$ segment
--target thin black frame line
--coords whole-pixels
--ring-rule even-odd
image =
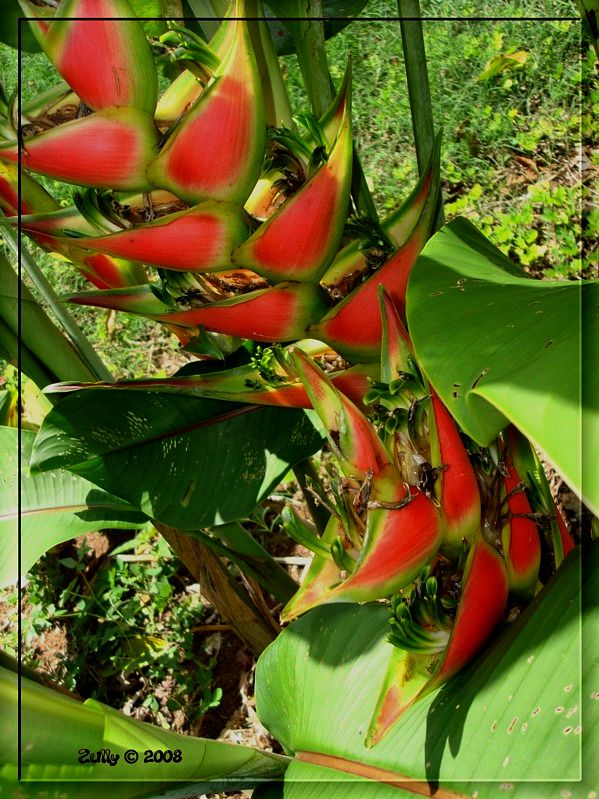
[[[22,781],[22,630],[21,605],[22,600],[21,569],[22,562],[21,549],[22,535],[21,512],[21,488],[22,484],[21,463],[22,426],[20,413],[18,415],[17,517],[18,545],[17,561],[19,577],[17,585],[18,610],[17,619],[17,750],[17,781]],[[536,21],[567,21],[582,22],[580,17],[401,17],[351,17],[350,22],[448,21],[487,22],[508,21],[513,22]],[[19,401],[21,394],[21,339],[22,325],[21,310],[22,292],[21,273],[22,223],[21,200],[21,161],[22,151],[19,145],[17,191],[18,203],[17,213],[18,219],[18,279],[17,298],[18,302],[17,325],[17,386]],[[22,141],[21,108],[22,84],[22,23],[37,19],[23,16],[17,18],[17,42],[18,72],[17,76],[18,142]],[[67,21],[75,19],[82,21],[103,21],[107,19],[126,21],[167,21],[172,20],[195,21],[214,21],[215,17],[139,17],[99,18],[53,17],[51,21]],[[303,21],[312,19],[320,21],[346,21],[348,17],[294,17],[284,19],[288,21]],[[582,119],[582,102],[584,98],[582,79],[579,87],[580,107],[579,131],[581,144],[583,140]],[[228,17],[216,19],[223,20],[269,21],[263,17]],[[580,236],[583,232],[582,183],[581,184]],[[583,56],[584,40],[581,26],[581,65]],[[580,632],[580,644],[584,646],[582,626]],[[581,328],[580,343],[581,352],[584,346]],[[581,441],[581,460],[583,457],[584,441]],[[579,317],[582,329],[582,307]],[[582,563],[579,578],[582,582]],[[580,757],[582,757],[582,740],[580,746]],[[580,301],[582,304],[582,291]]]
[[[22,569],[22,482],[21,463],[22,441],[22,423],[20,411],[17,415],[17,526],[17,568],[18,572],[17,595],[17,743],[18,754],[17,763],[17,779],[20,783],[22,777],[22,607],[23,593],[21,577]],[[21,168],[21,148],[20,143],[22,138],[21,119],[22,75],[22,26],[19,18],[17,42],[18,46],[17,107],[18,112],[17,129],[19,146],[18,155],[17,200],[18,204],[17,259],[17,300],[18,304],[17,319],[17,394],[19,406],[21,402],[22,380],[22,354],[21,350],[22,332],[22,319],[21,315],[22,299],[21,265],[22,245],[21,198],[22,191]]]

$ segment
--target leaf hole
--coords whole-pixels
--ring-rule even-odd
[[[544,344],[544,348],[548,348],[550,346],[554,343],[554,340],[549,340]]]

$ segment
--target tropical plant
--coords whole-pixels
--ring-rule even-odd
[[[51,546],[101,524],[127,528],[150,519],[200,580],[205,594],[258,655],[258,713],[290,757],[182,738],[136,725],[90,699],[83,707],[23,681],[24,772],[28,779],[69,781],[98,778],[98,768],[72,760],[77,740],[120,755],[109,779],[157,780],[161,785],[119,786],[124,796],[184,795],[213,786],[266,784],[255,790],[296,797],[318,795],[324,780],[340,795],[402,793],[491,796],[488,780],[550,779],[568,784],[578,779],[582,685],[577,656],[580,551],[555,506],[535,444],[595,512],[599,506],[595,464],[582,453],[577,435],[582,420],[590,440],[596,427],[596,394],[579,384],[580,306],[594,308],[598,283],[551,283],[531,279],[463,219],[444,226],[440,195],[440,133],[434,138],[418,3],[399,2],[420,172],[419,182],[398,209],[379,221],[352,142],[351,64],[333,97],[319,12],[303,1],[267,4],[287,28],[283,47],[295,46],[311,106],[298,128],[290,108],[271,35],[259,3],[234,0],[220,25],[191,25],[153,23],[149,39],[128,0],[64,0],[60,3],[19,0],[38,43],[64,79],[53,90],[25,105],[4,97],[0,147],[0,197],[6,231],[17,225],[40,246],[70,261],[96,288],[70,297],[70,302],[142,315],[166,326],[198,360],[170,378],[113,382],[89,353],[60,342],[77,363],[45,370],[43,350],[19,362],[54,403],[36,437],[22,433],[22,572]],[[240,524],[292,467],[312,518],[283,512],[287,534],[315,553],[300,588]],[[3,479],[4,526],[14,530],[15,430],[5,428],[0,443],[10,468]],[[72,206],[61,207],[34,173],[76,185]],[[126,760],[126,749],[167,752],[146,771]],[[58,717],[69,721],[70,732],[48,749],[44,730]],[[158,98],[157,61],[177,64],[178,74]],[[258,596],[259,586],[282,605],[283,633]],[[586,542],[585,581],[595,584],[597,547]],[[250,592],[236,582],[225,560],[235,563],[255,588]],[[2,566],[3,580],[15,575],[15,543]],[[4,672],[3,698],[13,703],[15,677]],[[460,739],[485,729],[473,751],[464,751]],[[13,750],[2,776],[14,779],[14,728]],[[7,342],[19,332],[6,312]],[[590,341],[598,320],[585,316]],[[311,462],[326,440],[328,455]],[[214,2],[212,19],[226,13]],[[515,792],[537,795],[524,783]]]

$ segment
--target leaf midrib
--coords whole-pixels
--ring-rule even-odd
[[[15,518],[29,516],[64,512],[75,513],[89,510],[93,511],[112,510],[119,512],[136,513],[141,513],[143,512],[133,507],[127,507],[122,504],[110,503],[89,505],[90,504],[82,504],[55,506],[51,506],[26,510],[21,510],[20,515],[18,509],[12,509],[7,513],[0,514],[0,523],[4,521],[8,521]]]
[[[156,442],[178,437],[203,428],[217,425],[223,422],[254,411],[263,410],[265,406],[251,405],[242,407],[218,416],[208,418],[184,427],[162,433],[149,438],[133,442],[98,453],[89,453],[85,460],[54,466],[44,467],[43,463],[31,465],[32,472],[49,471],[56,468],[62,468],[71,469],[79,466],[88,465],[100,459],[122,452],[126,452],[137,447],[146,446]]]
[[[469,799],[469,797],[441,787],[432,786],[425,780],[414,778],[386,769],[370,765],[339,756],[309,751],[297,751],[295,755],[297,760],[315,765],[333,769],[390,785],[418,795],[438,799]]]

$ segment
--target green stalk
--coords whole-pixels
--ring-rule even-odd
[[[196,18],[198,18],[198,23],[208,42],[218,29],[226,13],[227,7],[227,3],[222,0],[188,0],[188,4]]]
[[[398,0],[398,9],[400,20],[404,58],[418,166],[421,175],[425,168],[434,145],[434,125],[426,56],[421,19],[421,12],[419,0]],[[444,224],[444,215],[441,195],[439,195],[435,226],[436,230]]]
[[[8,355],[10,359],[16,366],[20,359],[21,369],[41,388],[51,383],[63,380],[93,381],[95,376],[79,353],[50,319],[46,312],[24,284],[20,280],[2,250],[0,251],[0,346]],[[19,297],[22,304],[19,309]],[[17,335],[21,332],[20,341]],[[19,327],[19,312],[21,322]]]
[[[324,495],[324,492],[317,472],[309,458],[302,461],[293,468],[293,472],[300,487],[307,506],[318,533],[322,537],[326,528],[330,515],[327,509],[320,503],[318,503],[316,499],[309,489],[309,483],[320,488]]]
[[[298,585],[272,557],[251,535],[239,522],[233,522],[213,528],[214,537],[200,530],[194,531],[188,534],[197,538],[217,555],[228,558],[243,572],[256,581],[279,601],[286,604],[297,590]]]
[[[72,317],[61,302],[29,251],[25,246],[21,246],[21,263],[32,282],[52,311],[67,334],[72,344],[83,362],[97,380],[105,382],[114,382],[114,378]],[[5,229],[2,236],[15,256],[18,257],[17,233],[9,229]]]
[[[294,130],[296,126],[293,120],[292,112],[281,69],[264,13],[262,3],[258,0],[249,0],[246,4],[246,13],[249,18],[258,18],[262,16],[262,20],[252,19],[247,23],[261,79],[265,102],[267,123],[277,127],[283,125],[288,128]]]
[[[325,45],[324,26],[322,19],[323,11],[321,0],[298,0],[298,16],[303,18],[299,22],[287,23],[291,30],[295,41],[299,66],[313,112],[317,117],[321,117],[329,107],[333,99]]]

